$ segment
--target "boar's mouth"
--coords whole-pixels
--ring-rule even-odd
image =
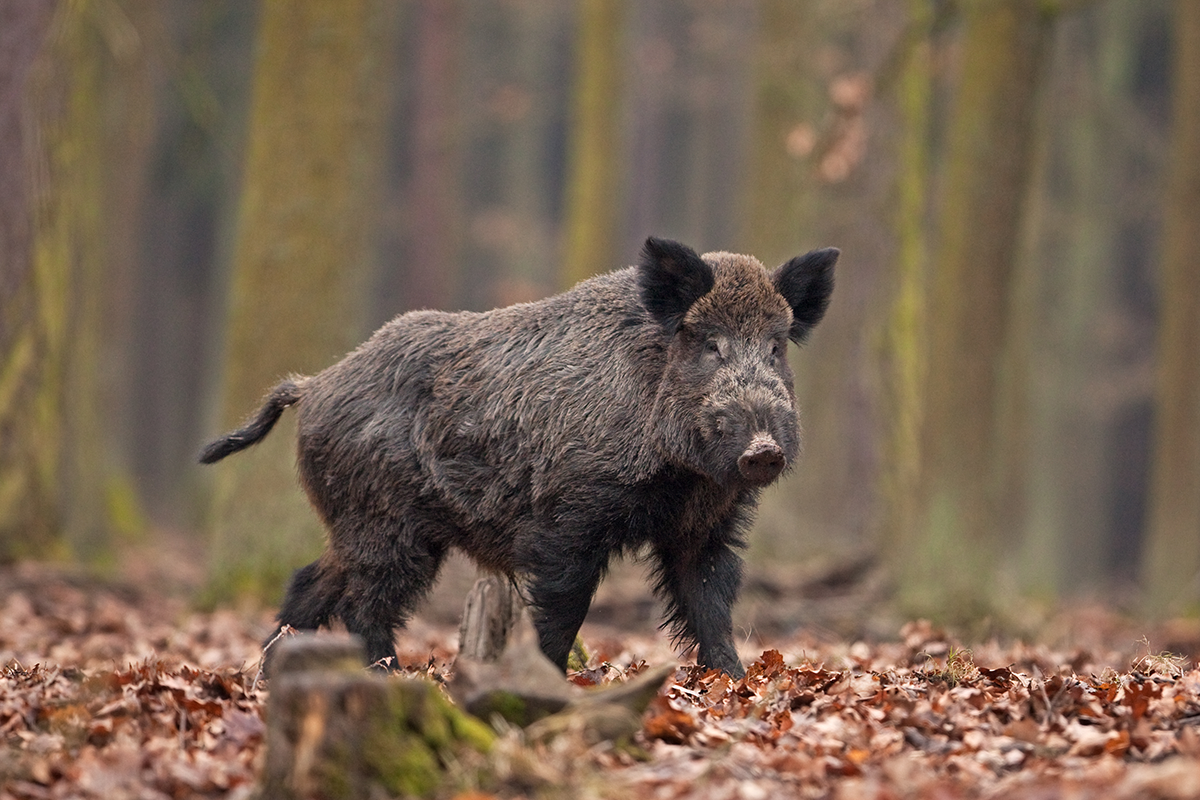
[[[749,483],[764,486],[775,480],[783,471],[786,466],[786,459],[783,449],[769,433],[756,433],[743,453],[737,460],[738,471],[742,478]]]

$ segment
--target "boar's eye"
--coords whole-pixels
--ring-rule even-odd
[[[770,348],[770,357],[773,362],[782,357],[784,349],[780,341],[778,340],[772,340]]]
[[[708,355],[720,356],[720,343],[715,339],[707,339],[704,343],[703,348],[703,352]]]

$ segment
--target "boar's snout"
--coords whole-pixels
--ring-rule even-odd
[[[710,406],[701,430],[707,445],[703,470],[723,485],[745,487],[763,487],[775,481],[797,457],[800,449],[800,430],[795,408],[782,390],[775,392],[762,385],[748,388],[737,388],[737,394],[723,393]]]
[[[786,466],[786,461],[784,451],[769,434],[762,433],[755,435],[744,452],[738,459],[738,469],[743,478],[754,484],[768,484],[777,478]]]

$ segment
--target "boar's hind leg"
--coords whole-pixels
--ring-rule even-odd
[[[328,624],[343,590],[344,578],[340,571],[329,567],[320,559],[294,572],[277,617],[279,625],[263,643],[263,669],[269,671],[272,654],[272,647],[284,625],[300,630],[315,630]]]
[[[433,585],[445,555],[445,547],[410,542],[404,552],[395,553],[392,563],[358,563],[348,568],[346,587],[334,612],[344,623],[348,631],[361,637],[364,642],[368,664],[395,668],[397,664],[394,643],[394,631],[405,623]]]
[[[294,572],[278,615],[280,625],[288,625],[300,630],[313,630],[327,625],[344,588],[345,582],[344,575],[338,570],[329,567],[320,559]]]
[[[657,592],[667,604],[667,617],[663,625],[673,630],[677,640],[692,641],[698,645],[697,662],[710,668],[720,669],[736,679],[746,674],[734,646],[731,621],[732,607],[741,584],[742,561],[739,555],[726,543],[714,543],[700,552],[678,551],[661,548],[657,550]]]
[[[530,570],[529,598],[534,610],[534,621],[543,653],[562,670],[566,670],[568,657],[587,612],[604,570],[605,561],[596,554],[577,554],[561,551]]]

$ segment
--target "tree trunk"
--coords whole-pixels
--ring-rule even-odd
[[[745,182],[742,240],[746,251],[756,253],[770,268],[797,254],[801,243],[811,236],[816,183],[809,158],[815,146],[818,123],[827,105],[818,76],[812,62],[818,8],[811,0],[769,0],[761,4],[755,59],[753,122],[750,146],[749,180]]]
[[[555,289],[559,277],[558,273],[555,218],[557,214],[555,183],[561,180],[561,168],[547,154],[553,143],[565,104],[554,97],[567,91],[561,87],[560,54],[546,43],[562,40],[571,23],[571,7],[552,0],[534,0],[514,5],[509,12],[513,19],[512,85],[518,89],[499,116],[504,139],[502,171],[503,193],[501,200],[511,217],[511,236],[505,240],[500,259],[505,268],[493,296],[493,303],[502,305],[539,299]]]
[[[686,172],[673,205],[678,205],[685,218],[679,234],[699,252],[733,249],[742,232],[740,214],[743,197],[727,188],[741,186],[751,151],[748,147],[753,105],[754,60],[745,57],[763,34],[753,25],[755,4],[746,0],[731,0],[716,4],[696,4],[682,30],[687,45],[681,49],[678,82],[667,88],[680,93],[688,134],[685,141],[671,141],[667,147],[683,150],[686,156],[680,160]],[[791,82],[801,83],[794,75]]]
[[[258,3],[228,3],[217,5],[179,0],[139,3],[151,6],[149,32],[140,38],[149,45],[151,62],[171,67],[151,71],[158,80],[149,162],[158,166],[147,179],[139,210],[139,229],[128,324],[133,326],[128,406],[119,424],[132,430],[127,443],[145,510],[160,529],[197,530],[206,528],[211,504],[197,490],[213,476],[193,463],[198,442],[215,431],[213,397],[208,388],[219,373],[228,266],[246,130]],[[174,75],[187,75],[183,82],[168,80]]]
[[[359,0],[336,4],[271,0],[262,7],[228,318],[221,406],[223,428],[232,428],[255,409],[264,391],[289,372],[314,373],[335,361],[361,339],[362,287],[372,259],[385,111],[384,77],[394,43],[394,9],[382,0]],[[210,584],[214,598],[244,593],[274,600],[292,569],[319,551],[321,532],[295,481],[293,423],[285,419],[279,430],[252,451],[217,467]]]
[[[895,100],[900,119],[897,153],[900,168],[896,178],[896,280],[891,311],[885,334],[887,358],[885,392],[885,464],[881,477],[881,498],[884,505],[883,546],[893,564],[901,561],[916,544],[917,497],[920,485],[923,392],[927,366],[927,210],[930,182],[929,139],[932,91],[931,44],[926,34],[914,44],[905,61],[895,85]],[[909,0],[909,25],[915,25],[927,16],[927,0]]]
[[[15,160],[1,168],[7,230],[0,234],[0,298],[0,513],[0,559],[68,554],[96,560],[107,556],[114,531],[137,526],[136,502],[113,421],[124,384],[122,321],[128,314],[129,254],[148,126],[149,84],[136,24],[144,19],[145,6],[130,2],[113,5],[25,3],[4,6],[0,46],[8,63],[1,69],[0,116],[7,157]],[[36,131],[36,143],[24,140],[28,131]],[[39,46],[44,54],[34,67]]]
[[[1034,326],[1028,386],[1031,412],[1028,462],[1021,472],[1029,511],[1024,526],[1020,581],[1027,594],[1049,600],[1064,593],[1093,590],[1111,579],[1130,577],[1136,559],[1120,559],[1110,533],[1115,502],[1111,484],[1114,467],[1139,471],[1136,461],[1118,449],[1117,429],[1122,413],[1145,391],[1141,371],[1128,363],[1142,348],[1131,345],[1137,333],[1128,329],[1119,337],[1104,334],[1119,319],[1132,328],[1125,303],[1136,302],[1120,289],[1122,270],[1135,269],[1122,246],[1122,226],[1131,220],[1130,208],[1144,205],[1136,189],[1119,175],[1130,157],[1113,116],[1128,116],[1128,83],[1133,79],[1139,22],[1151,8],[1144,4],[1093,4],[1062,19],[1055,41],[1054,88],[1044,104],[1056,111],[1045,118],[1047,145],[1039,157],[1038,178],[1028,214],[1037,258],[1024,265]]]
[[[413,124],[413,179],[409,206],[413,215],[412,238],[412,258],[405,281],[405,306],[414,309],[451,307],[457,297],[459,265],[462,254],[457,244],[460,240],[460,133],[458,129],[457,52],[460,9],[458,0],[422,0],[415,7],[418,30],[415,110]]]
[[[575,17],[573,5],[551,0],[525,0],[519,3],[473,3],[465,6],[462,40],[469,57],[463,61],[463,114],[459,119],[465,140],[464,151],[471,153],[471,180],[463,183],[461,203],[469,216],[465,226],[469,242],[465,249],[459,306],[478,309],[531,301],[553,292],[561,278],[560,249],[561,190],[565,172],[556,154],[561,146],[570,88],[562,75]]]
[[[1049,18],[1036,0],[1014,0],[1002,3],[972,3],[965,7],[961,78],[949,124],[944,185],[940,200],[938,239],[928,300],[929,344],[922,451],[922,488],[917,541],[897,565],[901,599],[910,611],[944,617],[985,612],[991,600],[1006,533],[998,522],[1005,510],[996,503],[1005,449],[1014,445],[997,434],[1002,415],[1000,373],[1005,349],[1022,207],[1030,170],[1037,91],[1044,64]]]
[[[1143,574],[1149,608],[1157,614],[1200,611],[1200,221],[1200,1],[1176,0],[1172,136],[1164,224],[1154,439],[1148,527]]]
[[[571,120],[562,284],[565,289],[586,278],[615,269],[621,203],[622,59],[622,41],[625,0],[584,0],[578,6],[573,104]]]
[[[46,37],[54,6],[50,0],[28,0],[5,5],[0,15],[0,564],[24,556],[45,555],[55,548],[58,531],[56,492],[59,463],[59,416],[57,375],[65,354],[62,340],[52,334],[62,326],[66,297],[61,263],[48,258],[46,248],[34,245],[39,216],[44,226],[45,214],[35,214],[35,205],[50,209],[49,186],[34,186],[35,162],[30,85],[35,60]],[[40,245],[45,237],[36,235]]]

